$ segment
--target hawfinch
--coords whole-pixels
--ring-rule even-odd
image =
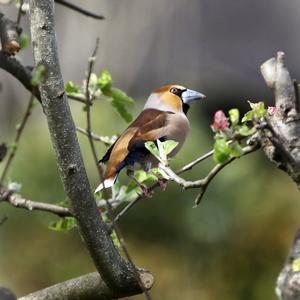
[[[127,174],[132,178],[134,168],[139,168],[148,172],[153,167],[158,166],[158,161],[145,147],[144,142],[151,141],[161,140],[159,141],[173,140],[178,143],[175,149],[168,155],[172,158],[181,148],[187,136],[189,128],[189,122],[186,116],[189,106],[191,102],[205,98],[203,94],[186,88],[179,85],[168,85],[154,90],[146,102],[143,110],[140,114],[124,132],[120,136],[117,140],[108,150],[99,163],[103,163],[108,162],[104,178],[104,182],[99,185],[95,192],[111,187],[114,183],[120,171],[125,167],[127,168]]]

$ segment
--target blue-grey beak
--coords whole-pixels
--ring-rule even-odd
[[[185,104],[189,104],[191,102],[202,99],[206,98],[207,97],[203,94],[199,92],[192,90],[188,89],[182,93],[181,97],[183,101]]]

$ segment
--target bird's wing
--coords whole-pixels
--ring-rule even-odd
[[[165,136],[165,130],[167,122],[168,116],[171,112],[159,111],[159,113],[153,118],[146,123],[145,123],[141,126],[140,126],[134,135],[131,139],[128,145],[128,151],[132,151],[137,148],[144,147],[144,143],[147,141],[155,141]]]
[[[112,151],[115,145],[118,140],[118,138],[107,150],[103,157],[97,162],[100,163],[104,163],[108,161],[110,157]]]
[[[102,160],[108,160],[108,164],[105,177],[107,178],[114,176],[117,170],[120,165],[125,159],[129,152],[136,150],[137,148],[144,147],[145,141],[154,141],[164,136],[165,134],[164,129],[166,125],[168,116],[170,112],[161,111],[156,109],[147,109],[142,111],[135,121],[127,128],[112,147],[112,149],[108,151]]]

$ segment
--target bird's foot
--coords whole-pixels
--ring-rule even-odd
[[[150,198],[152,197],[152,193],[149,188],[145,185],[144,184],[140,184],[140,187],[142,191],[141,197],[142,196],[146,198]]]
[[[162,191],[165,191],[166,189],[168,180],[164,178],[158,178],[158,183]]]

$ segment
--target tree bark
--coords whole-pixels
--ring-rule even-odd
[[[101,276],[106,284],[112,289],[118,293],[119,297],[139,293],[142,291],[137,279],[135,268],[123,259],[115,247],[104,223],[99,214],[88,180],[76,134],[75,126],[72,118],[65,91],[61,73],[57,50],[56,36],[54,28],[54,0],[30,0],[31,33],[35,63],[36,67],[44,66],[45,70],[39,88],[43,107],[47,120],[53,146],[55,150],[61,178],[67,195],[71,202],[73,212],[87,247]]]
[[[80,277],[63,282],[39,291],[35,292],[23,297],[19,298],[19,300],[56,300],[60,299],[69,300],[103,300],[116,299],[120,297],[118,293],[112,289],[107,286],[106,284],[96,271],[95,272]],[[147,273],[144,273],[144,282],[146,287],[150,288],[153,282],[153,278],[151,274]]]
[[[266,129],[267,134],[262,136],[262,145],[268,158],[273,162],[281,169],[289,174],[300,189],[300,126],[298,88],[298,84],[293,82],[287,69],[284,64],[284,52],[278,52],[276,58],[272,58],[263,64],[261,67],[262,74],[267,84],[274,92],[276,107],[276,113],[270,118],[268,126]],[[300,300],[300,228],[299,226],[293,245],[286,263],[278,277],[276,289],[277,294],[281,300]]]
[[[272,58],[263,64],[261,67],[262,74],[268,86],[273,90],[275,98],[276,110],[275,114],[270,119],[270,136],[267,137],[267,142],[264,146],[265,152],[270,160],[274,162],[278,167],[288,173],[300,188],[300,126],[298,90],[298,86],[293,84],[289,73],[284,64],[284,53],[279,51],[276,58]]]

